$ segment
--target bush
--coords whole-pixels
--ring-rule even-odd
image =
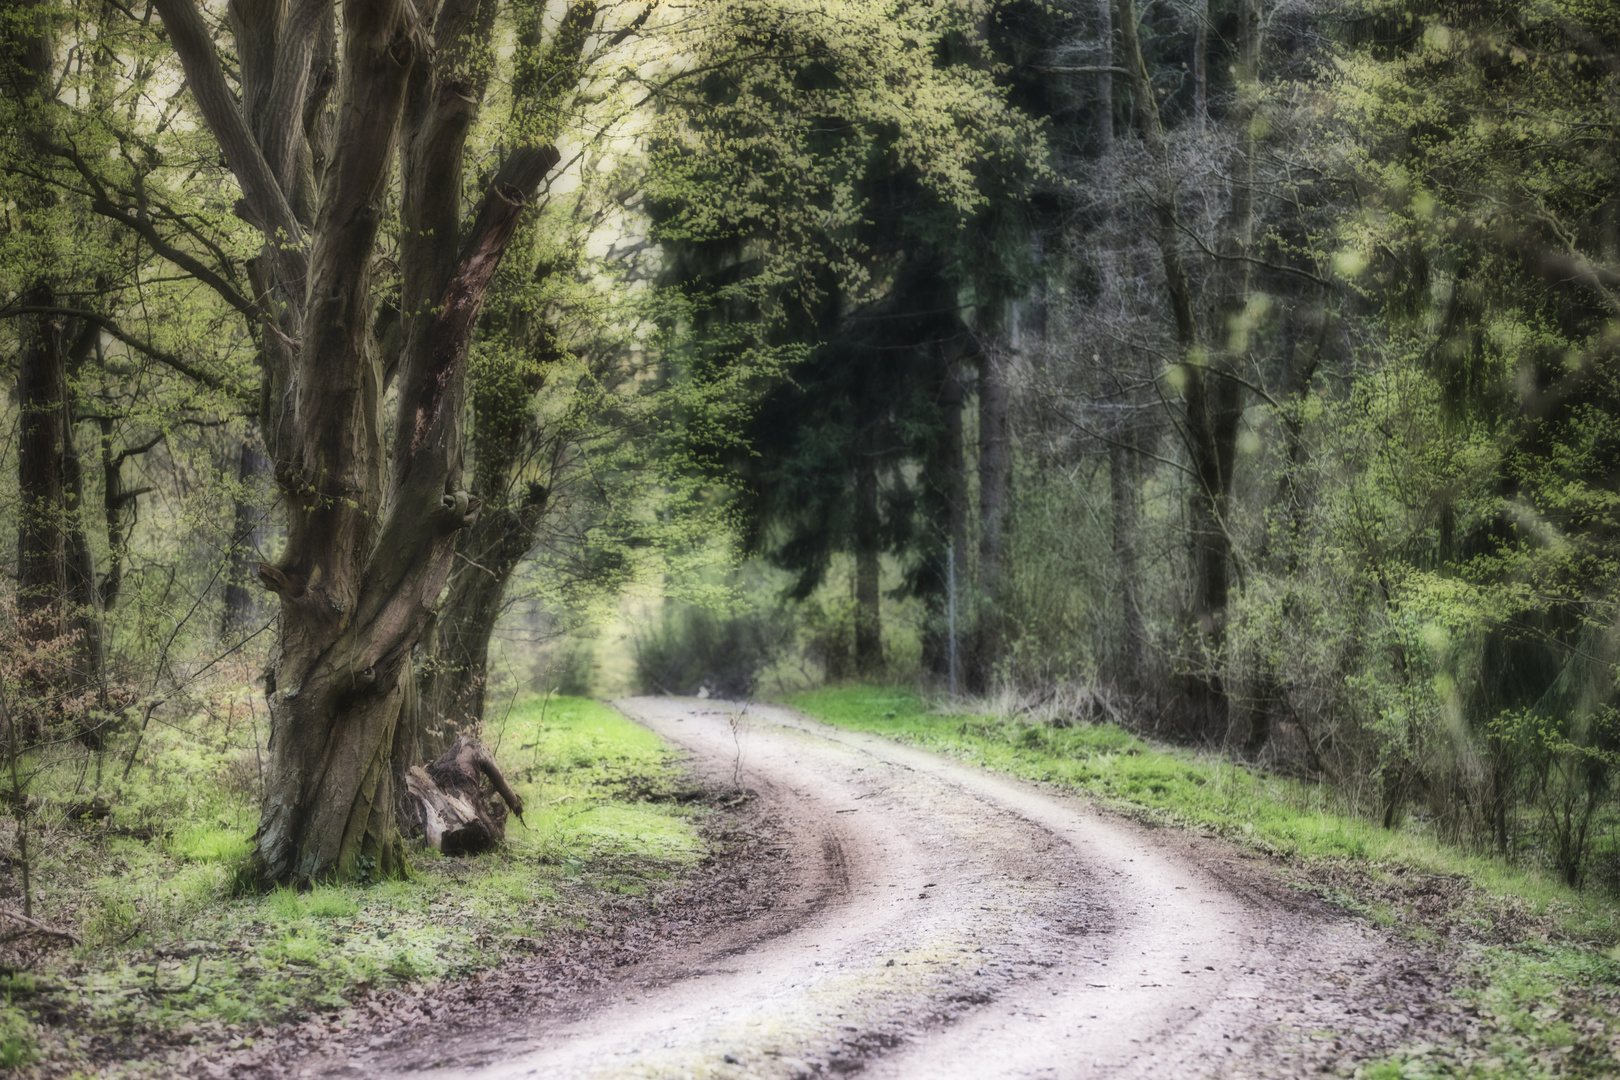
[[[758,673],[772,660],[787,636],[780,622],[760,613],[726,617],[698,607],[666,604],[662,618],[635,637],[636,676],[642,692],[691,695],[704,691],[715,697],[741,699],[751,696]]]

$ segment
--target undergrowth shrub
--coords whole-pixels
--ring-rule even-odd
[[[635,634],[635,669],[641,691],[690,695],[702,691],[726,699],[744,699],[752,694],[758,673],[769,663],[791,633],[791,628],[764,611],[725,616],[693,605],[667,603],[656,621]]]

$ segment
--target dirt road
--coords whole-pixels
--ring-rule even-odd
[[[734,929],[632,977],[590,1011],[505,1031],[495,1063],[420,1071],[424,1058],[397,1062],[395,1075],[477,1077],[807,1077],[859,1073],[869,1077],[1174,1077],[1224,1074],[1294,1076],[1347,1066],[1414,1033],[1436,972],[1360,924],[1274,882],[1274,875],[1222,841],[1134,824],[1061,794],[999,777],[881,739],[835,730],[779,709],[753,705],[741,718],[726,704],[645,697],[617,703],[626,713],[692,754],[692,767],[715,782],[751,789],[786,822],[796,874],[771,923]]]

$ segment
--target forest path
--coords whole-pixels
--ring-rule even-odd
[[[634,976],[591,1011],[508,1034],[495,1064],[399,1072],[414,1077],[810,1077],[860,1072],[868,1077],[1174,1077],[1222,1074],[1293,1076],[1348,1064],[1412,1034],[1414,1003],[1433,981],[1433,966],[1342,914],[1278,883],[1253,856],[1215,839],[1138,825],[1053,790],[1021,783],[873,736],[842,731],[779,708],[663,698],[617,701],[618,708],[689,753],[693,770],[715,783],[748,788],[785,826],[797,872],[772,924],[730,933]]]

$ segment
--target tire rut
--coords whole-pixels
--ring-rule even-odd
[[[500,1061],[447,1061],[438,1050],[399,1054],[367,1076],[599,1079],[630,1077],[810,1078],[858,1073],[875,1078],[1299,1075],[1401,1041],[1408,1029],[1359,1007],[1362,995],[1414,961],[1413,954],[1318,902],[1291,896],[1251,857],[1218,841],[1144,826],[1099,811],[1082,800],[994,775],[876,737],[832,729],[786,710],[752,705],[743,716],[719,703],[645,697],[616,703],[625,713],[687,751],[692,769],[719,786],[740,782],[782,822],[795,864],[807,871],[763,926],[737,929],[640,972],[583,1014],[535,1016],[504,1029]]]

